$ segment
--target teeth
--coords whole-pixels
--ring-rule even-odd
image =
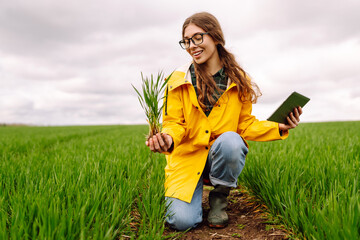
[[[201,51],[197,52],[193,55],[196,56],[197,56],[201,53],[203,52]]]

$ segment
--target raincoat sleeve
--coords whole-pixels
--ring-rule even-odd
[[[173,149],[177,147],[182,140],[184,136],[185,132],[185,123],[183,109],[183,104],[181,96],[181,92],[182,88],[179,87],[170,91],[166,90],[165,95],[165,99],[163,111],[163,116],[162,133],[165,133],[169,135],[173,138],[174,147]],[[164,152],[164,154],[171,154],[168,152]]]
[[[243,103],[243,104],[239,119],[238,129],[238,133],[246,140],[255,141],[267,141],[284,139],[288,137],[288,131],[284,132],[280,135],[278,123],[269,121],[260,121],[255,118],[255,116],[251,115],[252,109],[252,105],[251,101],[247,101]]]

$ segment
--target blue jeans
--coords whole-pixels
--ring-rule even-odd
[[[197,185],[191,201],[190,203],[185,202],[175,198],[166,197],[166,201],[168,208],[166,215],[166,220],[172,228],[182,231],[187,229],[196,227],[200,223],[202,222],[202,217],[203,213],[202,206],[203,180],[204,176],[210,179],[213,186],[219,185],[231,187],[237,187],[237,180],[245,164],[245,159],[248,149],[240,135],[234,132],[225,132],[218,137],[210,148],[205,168],[201,177]]]

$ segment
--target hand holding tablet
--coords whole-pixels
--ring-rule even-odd
[[[304,107],[306,104],[310,99],[296,92],[293,92],[275,111],[267,120],[276,122],[286,124],[288,123],[287,118],[291,112],[293,112],[295,108],[299,107]]]

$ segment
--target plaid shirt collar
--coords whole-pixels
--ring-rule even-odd
[[[224,91],[226,90],[227,86],[227,81],[228,81],[227,77],[223,68],[213,75],[213,78],[218,88]],[[193,64],[191,64],[190,69],[192,83],[195,89],[195,91],[198,98],[196,80],[195,69]],[[214,106],[210,104],[209,100],[205,97],[205,104],[207,108],[207,109],[205,112],[205,113],[207,117],[210,113],[213,107]],[[217,101],[220,97],[221,95],[222,94],[215,90],[213,96],[213,98]]]

